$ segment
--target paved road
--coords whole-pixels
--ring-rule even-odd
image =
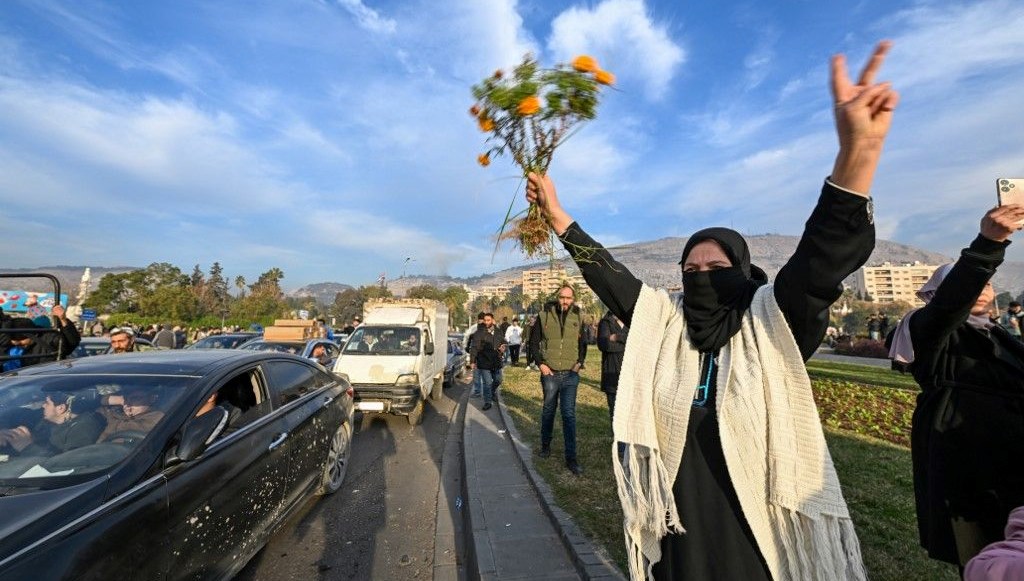
[[[441,470],[451,423],[462,421],[454,412],[467,384],[458,384],[446,389],[444,399],[428,403],[421,426],[411,427],[404,417],[375,414],[357,414],[353,453],[345,484],[336,494],[308,504],[278,531],[268,544],[238,576],[236,581],[406,579],[457,578],[455,562],[464,563],[459,512],[444,501],[459,496],[461,465],[458,442],[447,442],[449,453],[458,456]],[[452,437],[461,440],[461,425],[456,425]],[[442,512],[438,518],[439,498]]]

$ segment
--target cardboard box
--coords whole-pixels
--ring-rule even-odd
[[[289,319],[277,319],[273,326],[278,327],[312,327],[318,323],[313,320]]]
[[[263,338],[267,341],[300,341],[307,340],[313,337],[312,327],[278,326],[265,327]]]

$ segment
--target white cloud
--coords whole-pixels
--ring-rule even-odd
[[[894,36],[894,48],[881,77],[896,79],[904,91],[913,88],[919,91],[918,85],[934,85],[932,92],[945,93],[949,86],[973,76],[1000,71],[1010,73],[1009,66],[1019,72],[1024,59],[1024,3],[1008,0],[985,1],[937,5],[923,4],[890,17],[882,24],[885,30],[902,31]]]
[[[643,0],[604,0],[591,8],[573,7],[559,14],[552,23],[552,32],[548,42],[548,48],[556,59],[566,62],[577,54],[586,53],[594,56],[621,79],[626,80],[635,77],[644,84],[649,98],[656,99],[664,96],[676,72],[685,59],[686,53],[671,37],[666,26],[656,23],[649,14]]]
[[[393,34],[396,30],[396,21],[392,19],[384,17],[376,10],[369,7],[360,0],[336,0],[339,5],[350,13],[361,27],[371,32],[382,34]]]
[[[777,109],[769,112],[758,113],[745,110],[745,103],[737,102],[729,106],[708,111],[697,115],[686,115],[682,118],[684,126],[689,126],[694,128],[701,139],[709,144],[720,147],[726,147],[741,143],[748,142],[763,129],[776,121],[781,113]]]

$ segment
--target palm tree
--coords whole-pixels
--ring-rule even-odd
[[[245,295],[246,281],[244,276],[240,275],[235,277],[234,282],[235,286],[239,289],[240,293],[240,297],[244,297]]]

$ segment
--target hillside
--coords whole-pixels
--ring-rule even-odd
[[[324,282],[307,285],[288,294],[293,297],[312,297],[320,304],[330,304],[334,302],[335,296],[339,293],[353,288],[351,285],[332,282]]]
[[[650,285],[659,287],[678,286],[680,279],[679,258],[687,238],[670,237],[647,242],[637,243],[610,248],[612,254],[640,279]],[[388,281],[388,287],[399,296],[412,286],[428,284],[442,288],[452,285],[466,285],[473,287],[496,284],[519,278],[523,270],[548,267],[548,261],[541,261],[476,277],[459,278],[447,276],[408,276]],[[772,279],[795,249],[799,239],[795,236],[764,234],[748,236],[753,262],[765,270]],[[867,264],[920,262],[938,264],[950,261],[951,257],[891,241],[879,240]],[[0,272],[16,273],[47,272],[55,274],[61,282],[63,292],[74,297],[85,266],[51,266],[34,269],[5,269],[0,266]],[[993,281],[997,291],[1008,290],[1016,296],[1024,289],[1024,262],[1005,262],[999,269]],[[370,283],[348,284],[336,282],[321,282],[308,285],[289,293],[290,296],[314,296],[319,303],[331,303],[337,293],[352,287]],[[22,288],[34,291],[48,291],[45,280],[11,281],[0,284],[0,288]],[[132,267],[92,267],[92,283],[93,289],[104,274],[130,271]],[[570,259],[562,257],[558,262],[568,264]]]

